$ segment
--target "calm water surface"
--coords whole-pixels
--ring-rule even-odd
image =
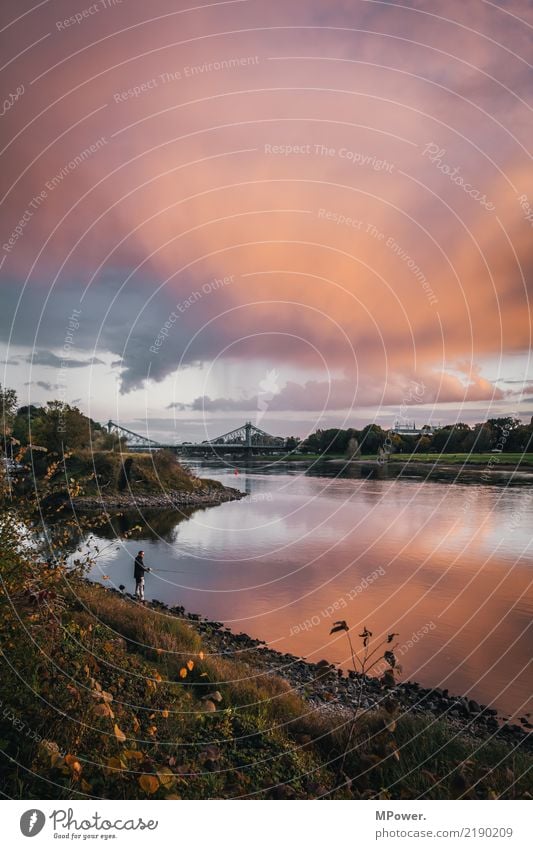
[[[199,472],[247,492],[247,499],[196,512],[188,519],[166,514],[150,517],[138,538],[107,549],[100,557],[93,577],[108,575],[111,585],[124,584],[133,592],[132,559],[141,546],[146,551],[145,562],[159,571],[146,577],[146,595],[222,621],[233,629],[266,640],[272,647],[316,660],[323,658],[348,666],[346,646],[342,637],[328,635],[333,620],[341,618],[359,629],[366,625],[376,637],[393,631],[399,633],[402,678],[447,688],[517,716],[532,710],[533,610],[533,554],[531,547],[533,520],[533,495],[529,489],[396,480],[360,480],[294,471],[240,470],[239,474],[205,466]]]

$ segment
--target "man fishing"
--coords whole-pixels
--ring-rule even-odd
[[[134,575],[136,583],[135,593],[135,597],[144,603],[144,574],[151,571],[151,568],[144,565],[144,551],[140,550],[135,558],[134,567]]]

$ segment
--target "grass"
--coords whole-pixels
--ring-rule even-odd
[[[219,482],[200,479],[179,462],[172,452],[162,450],[151,453],[125,453],[106,451],[95,452],[80,450],[66,458],[64,468],[61,463],[50,479],[51,484],[61,489],[68,479],[70,488],[74,486],[80,488],[79,494],[87,496],[100,494],[104,496],[108,495],[132,493],[136,495],[153,494],[176,491],[194,492],[203,489],[208,483],[212,488],[222,487]]]
[[[357,722],[341,769],[351,723],[344,714],[318,714],[278,676],[257,671],[250,656],[248,662],[211,653],[209,642],[195,630],[194,624],[148,607],[140,607],[101,586],[63,572],[42,567],[16,553],[6,544],[4,527],[3,549],[0,636],[2,649],[0,691],[3,708],[0,733],[2,750],[1,779],[9,795],[26,799],[125,798],[401,798],[530,798],[532,755],[514,751],[502,742],[480,742],[457,734],[446,722],[396,715],[390,709],[367,714]],[[31,593],[37,587],[41,597],[36,600]]]
[[[400,454],[394,454],[390,456],[390,462],[417,462],[456,465],[464,465],[488,466],[496,469],[500,466],[528,467],[533,465],[533,453],[522,454],[518,453],[499,453],[488,452],[486,453],[467,453],[447,454],[415,453],[410,455]]]
[[[389,455],[389,462],[398,463],[416,462],[455,465],[467,465],[484,466],[489,465],[496,469],[500,466],[533,467],[533,453],[500,453],[487,452],[485,453],[458,453],[454,454],[420,453],[406,454],[397,453]],[[343,454],[321,454],[310,453],[306,454],[287,455],[283,457],[263,456],[253,456],[254,461],[261,461],[274,463],[305,461],[314,462],[322,460],[342,460],[349,464],[350,460]],[[357,461],[370,462],[376,462],[377,454],[362,454],[356,458]]]

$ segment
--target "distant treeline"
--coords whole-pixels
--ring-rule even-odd
[[[472,426],[465,423],[458,423],[441,427],[432,431],[425,429],[418,435],[408,435],[382,429],[379,425],[369,424],[360,430],[351,428],[346,429],[332,428],[324,430],[320,429],[309,436],[299,445],[302,450],[320,454],[333,454],[349,456],[372,455],[382,452],[389,453],[462,453],[477,452],[481,453],[494,451],[505,452],[522,452],[533,450],[533,419],[528,425],[511,416],[490,419]]]

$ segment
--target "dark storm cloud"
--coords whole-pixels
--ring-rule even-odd
[[[49,392],[56,391],[61,389],[61,385],[56,383],[52,383],[45,381],[40,380],[36,381],[31,381],[25,382],[24,386],[35,386]]]
[[[42,350],[33,352],[26,357],[26,362],[30,363],[34,365],[49,367],[59,369],[66,358],[58,356],[50,351]],[[103,360],[93,356],[85,360],[68,358],[68,366],[71,368],[84,368],[95,365],[105,364]]]

